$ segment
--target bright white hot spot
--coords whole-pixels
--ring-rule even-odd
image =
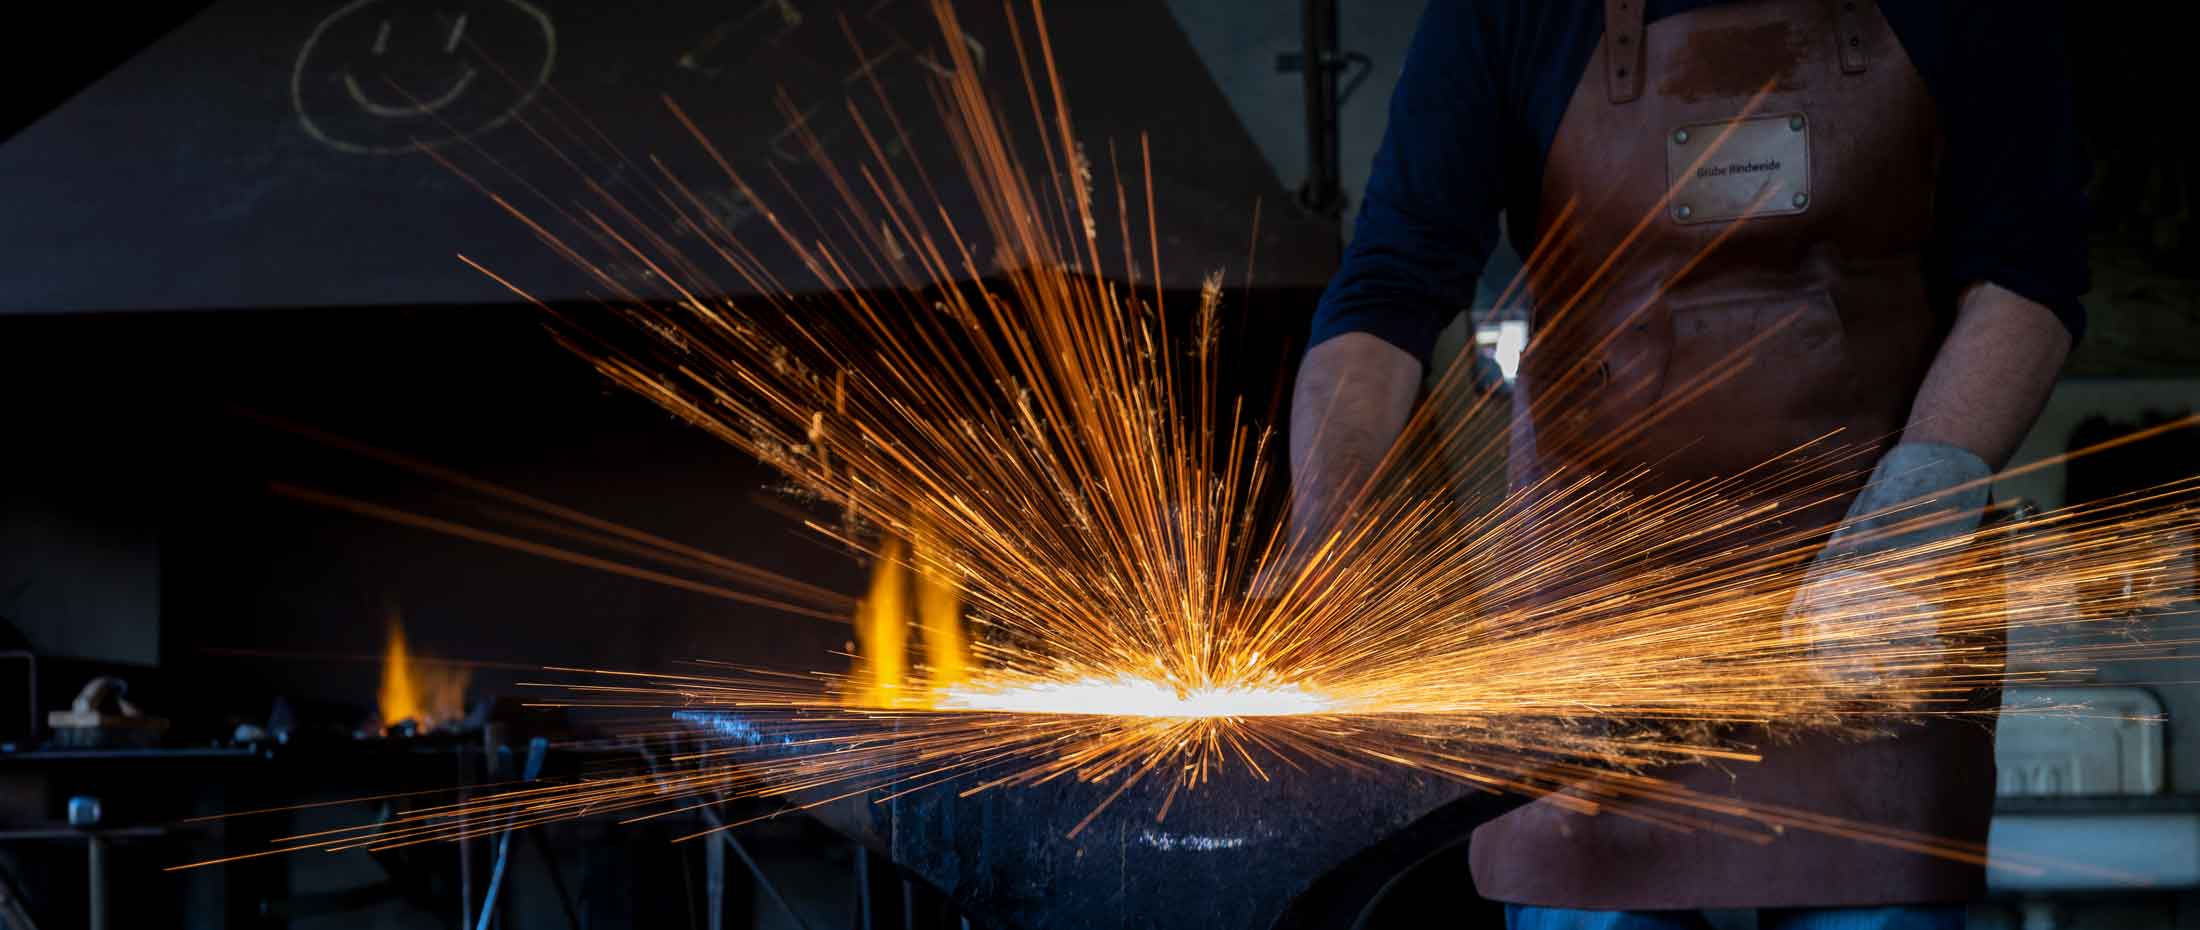
[[[1202,718],[1280,716],[1328,713],[1337,710],[1336,701],[1300,685],[1241,685],[1180,690],[1165,682],[1124,677],[1112,679],[1089,678],[1072,681],[1019,683],[1007,686],[975,684],[952,687],[940,693],[936,706],[940,709],[1049,714],[1078,714],[1170,718]]]

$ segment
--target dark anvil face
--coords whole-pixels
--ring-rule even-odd
[[[1175,797],[1164,820],[1155,820],[1170,786],[1160,778],[1131,787],[1074,837],[1067,835],[1116,789],[1116,784],[1055,783],[958,797],[953,790],[926,791],[895,800],[892,806],[892,857],[950,893],[977,918],[1001,927],[1044,928],[1123,926],[1209,930],[1270,927],[1320,877],[1472,790],[1439,777],[1391,772],[1357,776],[1333,769],[1275,772],[1265,782],[1248,771],[1234,771]]]
[[[955,782],[901,795],[879,805],[874,797],[852,797],[810,808],[809,814],[893,859],[954,899],[981,926],[1027,930],[1113,926],[1205,930],[1329,925],[1306,914],[1364,903],[1382,882],[1520,801],[1486,794],[1442,777],[1399,771],[1352,773],[1332,768],[1272,771],[1266,781],[1243,769],[1220,773],[1198,787],[1170,794],[1170,781],[1154,776],[1112,798],[1120,782],[1082,783],[1066,778],[1036,786],[990,789],[965,797]],[[1077,829],[1103,803],[1105,810]],[[1461,891],[1472,886],[1462,873]],[[837,792],[818,791],[817,801]]]

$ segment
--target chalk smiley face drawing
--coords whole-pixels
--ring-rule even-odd
[[[386,118],[399,118],[428,115],[443,109],[465,91],[480,72],[473,65],[462,63],[459,75],[443,93],[422,102],[416,100],[403,106],[393,106],[371,98],[362,88],[357,75],[348,67],[342,74],[342,80],[351,98],[365,111]],[[454,20],[443,48],[446,54],[454,53],[463,35],[468,17],[462,13]],[[386,18],[380,25],[372,52],[377,59],[381,58],[387,46],[392,24]]]
[[[525,108],[547,82],[557,57],[555,27],[547,14],[525,0],[353,0],[322,19],[302,45],[292,72],[292,104],[303,128],[312,137],[340,151],[357,154],[400,154],[438,147],[507,122]]]

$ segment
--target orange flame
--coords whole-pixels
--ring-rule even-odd
[[[915,534],[914,552],[899,539],[890,539],[881,547],[868,592],[856,609],[857,655],[847,697],[852,705],[886,708],[930,708],[938,705],[941,690],[963,683],[970,673],[960,614],[960,592],[940,571],[941,553],[934,538],[920,527]],[[924,661],[921,671],[913,674],[909,646],[909,626],[918,626]]]
[[[471,673],[463,667],[424,664],[411,656],[398,614],[393,610],[388,621],[388,634],[378,698],[379,711],[384,727],[412,719],[421,734],[452,725],[463,719],[466,711],[465,692]]]
[[[905,608],[907,574],[902,557],[904,549],[899,540],[890,540],[880,551],[867,595],[857,606],[855,620],[857,636],[856,667],[850,696],[856,704],[877,707],[896,707],[902,703],[907,663],[907,614]]]
[[[921,524],[916,534],[916,557],[920,567],[915,580],[917,612],[925,650],[927,684],[934,691],[960,685],[968,676],[968,665],[961,622],[960,592],[951,579],[944,577],[940,565],[942,552],[935,537]]]

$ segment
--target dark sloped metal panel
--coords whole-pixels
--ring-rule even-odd
[[[795,188],[833,225],[832,194],[781,115],[780,93],[840,161],[854,163],[865,148],[844,108],[851,94],[876,111],[867,79],[876,75],[911,131],[895,158],[954,174],[926,71],[941,66],[940,32],[923,0],[764,0],[736,4],[659,0],[608,5],[562,0],[230,0],[211,8],[0,148],[0,311],[38,311],[502,302],[512,296],[453,258],[462,251],[552,299],[585,298],[590,288],[481,194],[420,150],[430,146],[546,218],[590,200],[575,164],[646,215],[655,155],[700,187],[696,193],[750,241],[769,238],[764,226],[666,109],[661,97],[675,98],[759,189]],[[1332,267],[1334,226],[1297,212],[1159,0],[1049,3],[1046,13],[1082,142],[1104,181],[1112,142],[1126,178],[1136,181],[1140,131],[1150,130],[1162,232],[1162,278],[1180,287],[1221,266],[1241,275],[1252,247],[1252,206],[1263,203],[1255,284],[1317,285]],[[962,14],[997,99],[1015,116],[1029,112],[1005,15],[997,4],[969,3]],[[949,183],[940,192],[967,231],[978,219]],[[784,281],[805,284],[800,263],[768,256]],[[1032,173],[1044,177],[1037,142],[1022,140]],[[890,283],[856,268],[861,285]]]

